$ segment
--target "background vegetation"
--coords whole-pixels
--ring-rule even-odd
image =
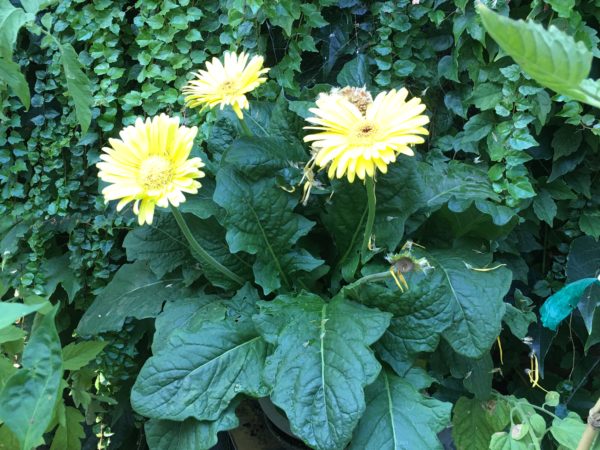
[[[553,94],[526,77],[511,59],[501,57],[496,44],[486,35],[471,0],[398,0],[390,1],[328,0],[301,2],[294,0],[142,0],[135,2],[115,0],[39,2],[23,1],[24,10],[36,2],[38,11],[16,35],[15,47],[0,54],[18,64],[32,93],[28,110],[12,88],[0,89],[0,292],[5,298],[49,299],[60,306],[55,316],[65,361],[71,348],[84,357],[65,372],[65,417],[88,447],[130,449],[142,442],[141,417],[133,413],[128,401],[131,387],[150,350],[151,321],[129,319],[120,331],[109,331],[91,343],[72,334],[82,315],[128,258],[122,241],[135,222],[133,214],[117,214],[113,205],[105,206],[99,193],[96,164],[103,144],[137,117],[165,112],[184,115],[188,124],[201,123],[195,111],[184,110],[180,89],[204,61],[229,49],[265,55],[270,81],[256,92],[256,99],[276,102],[298,131],[308,106],[329,85],[364,84],[374,91],[404,86],[414,95],[422,97],[431,114],[430,137],[421,150],[432,161],[460,160],[478,168],[472,182],[458,188],[455,196],[446,198],[430,226],[421,227],[416,237],[433,242],[477,238],[489,241],[496,257],[512,271],[514,281],[508,300],[526,313],[567,282],[595,274],[600,262],[600,150],[600,124],[592,108]],[[583,307],[555,334],[527,320],[513,334],[532,337],[527,346],[505,329],[502,335],[504,363],[501,367],[497,348],[480,361],[440,362],[438,398],[455,402],[465,391],[485,400],[491,388],[542,405],[545,393],[531,387],[523,370],[528,367],[531,347],[539,355],[542,386],[562,394],[556,412],[574,410],[583,415],[600,393],[600,377],[593,376],[600,360],[600,309]],[[513,16],[551,23],[584,43],[598,57],[600,0],[496,1],[486,3]],[[219,155],[231,141],[231,124],[222,116],[212,112],[204,122],[202,151]],[[26,333],[1,338],[0,384],[15,370],[10,361],[20,359]],[[73,95],[72,75],[78,71],[68,47],[72,47],[89,82],[89,91]],[[87,97],[92,106],[88,129],[83,134],[76,105]],[[14,19],[3,13],[21,5],[18,1],[0,0],[0,25]],[[9,438],[5,426],[0,427],[0,449]],[[425,221],[406,222],[407,234]],[[457,444],[470,432],[467,427],[462,437],[455,426]],[[32,327],[31,315],[23,324],[25,331]],[[454,410],[468,407],[466,398]],[[80,448],[61,445],[60,440],[53,448]],[[597,67],[592,68],[592,78],[598,78]],[[436,349],[438,360],[445,349]]]

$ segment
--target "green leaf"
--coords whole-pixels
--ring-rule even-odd
[[[28,22],[35,20],[35,15],[26,13],[23,9],[14,7],[9,0],[0,0],[0,57],[8,61],[12,60],[13,49],[19,29]],[[5,60],[2,64],[6,64]]]
[[[592,237],[596,239],[600,238],[600,210],[586,210],[581,214],[579,221],[579,226],[581,230],[587,235]]]
[[[20,0],[20,1],[24,8],[27,12],[33,14],[37,14],[41,10],[45,9],[54,4],[59,2],[57,0]]]
[[[232,253],[243,251],[257,256],[253,268],[256,281],[267,294],[277,289],[282,285],[289,288],[293,280],[292,276],[300,271],[310,271],[321,265],[323,261],[312,257],[304,250],[296,250],[292,248],[299,238],[308,233],[314,223],[293,212],[298,202],[297,198],[276,185],[275,180],[269,177],[252,181],[237,171],[225,167],[217,173],[217,185],[213,199],[228,212],[224,220],[227,230],[226,239]]]
[[[0,344],[17,340],[24,338],[26,335],[25,331],[13,325],[8,326],[10,327],[0,328]]]
[[[60,342],[54,320],[58,307],[55,307],[51,312],[43,316],[37,315],[30,337],[23,353],[22,363],[23,367],[10,377],[0,392],[0,418],[11,430],[20,441],[22,450],[29,450],[43,443],[42,436],[51,420],[55,402],[58,396],[62,375],[62,363]]]
[[[67,83],[67,89],[74,102],[77,119],[81,127],[82,135],[86,133],[91,123],[91,108],[93,104],[93,98],[90,81],[82,69],[82,65],[79,61],[78,56],[73,47],[69,43],[60,45],[61,59],[65,76]]]
[[[408,382],[389,372],[383,370],[375,382],[366,388],[367,407],[354,433],[349,450],[405,450],[426,449],[430,450],[443,449],[437,434],[449,424],[451,409],[452,405],[423,395]]]
[[[19,441],[14,434],[10,430],[6,425],[0,425],[0,450],[20,450],[21,447]]]
[[[554,200],[550,194],[547,190],[542,190],[535,198],[533,204],[533,208],[535,213],[538,218],[546,223],[551,226],[553,225],[553,220],[557,213],[557,206]]]
[[[72,343],[63,348],[62,352],[63,356],[63,369],[73,371],[78,370],[86,365],[98,355],[109,342],[104,341],[84,341],[86,342]]]
[[[70,260],[68,252],[64,255],[48,259],[44,261],[41,267],[46,281],[45,287],[46,295],[50,295],[54,293],[58,285],[60,283],[67,294],[70,303],[72,303],[77,293],[82,287],[78,279],[73,272],[69,265]]]
[[[560,323],[573,311],[579,302],[581,297],[587,288],[595,284],[600,286],[600,280],[596,278],[584,278],[569,284],[548,298],[544,303],[540,309],[541,321],[545,327],[555,331]]]
[[[337,298],[327,304],[318,295],[303,293],[296,296],[279,296],[273,302],[260,302],[260,313],[253,318],[265,340],[276,347],[265,365],[264,380],[272,387],[271,400],[285,411],[289,419],[292,432],[306,442],[311,448],[336,450],[344,447],[351,439],[353,430],[362,415],[365,408],[363,388],[374,381],[381,368],[368,346],[375,342],[388,326],[391,315]]]
[[[562,127],[554,134],[551,145],[554,150],[553,158],[554,162],[564,156],[568,156],[578,150],[583,140],[583,133],[573,127],[566,126]]]
[[[9,59],[6,59],[0,56],[0,80],[4,81],[13,92],[21,101],[25,107],[25,109],[29,109],[30,105],[30,93],[27,81],[21,72],[18,64]]]
[[[478,3],[477,8],[480,14],[483,24],[488,32],[505,52],[513,58],[526,73],[542,85],[551,89],[560,94],[569,96],[596,106],[600,105],[600,100],[589,96],[583,92],[580,85],[589,74],[593,55],[590,50],[581,42],[577,42],[570,36],[553,26],[546,30],[539,24],[533,22],[515,21],[495,13],[486,7],[482,3]],[[555,4],[560,3],[556,0]]]
[[[140,261],[132,264],[125,264],[119,269],[109,284],[101,291],[92,304],[86,311],[81,319],[77,328],[77,333],[84,336],[109,331],[117,331],[121,329],[127,316],[139,319],[154,317],[161,311],[163,303],[168,299],[180,294],[179,286],[182,281],[181,277],[171,277],[163,279],[158,279],[145,262]]]
[[[206,277],[213,285],[226,289],[236,289],[239,285],[211,266],[204,264],[202,260],[193,258],[188,244],[171,214],[160,214],[153,225],[136,228],[128,233],[123,244],[126,249],[128,260],[146,261],[153,272],[160,278],[179,267],[190,268],[195,268],[198,277],[202,271]],[[194,215],[184,215],[188,226],[199,244],[214,258],[221,264],[244,278],[250,278],[251,274],[250,264],[238,256],[231,254],[225,240],[225,231],[214,218],[210,217],[203,220]]]
[[[15,321],[24,316],[39,310],[49,303],[30,304],[32,305],[17,303],[10,303],[1,301],[0,304],[0,329],[7,327],[14,323]]]
[[[494,267],[491,254],[479,253],[465,247],[448,250],[430,250],[412,249],[412,255],[417,258],[425,257],[435,269],[424,272],[415,271],[404,274],[410,289],[403,293],[390,280],[385,287],[372,284],[362,286],[357,290],[346,288],[343,292],[351,298],[373,307],[388,311],[394,314],[391,324],[378,345],[384,359],[402,374],[402,362],[408,362],[411,356],[421,352],[433,351],[436,347],[440,337],[444,338],[456,352],[470,358],[478,358],[487,352],[499,334],[505,309],[503,298],[511,285],[511,272],[503,267],[487,270]],[[481,302],[481,297],[486,298],[486,302]]]
[[[505,401],[499,398],[485,402],[474,399],[469,399],[465,397],[459,398],[454,407],[452,421],[452,435],[458,450],[483,449],[489,448],[490,441],[494,433],[501,431],[510,423],[510,409]]]
[[[233,398],[242,393],[258,397],[266,395],[261,379],[267,345],[256,331],[251,319],[253,308],[228,312],[224,306],[221,318],[214,314],[209,319],[174,331],[157,353],[146,361],[132,389],[131,404],[137,412],[150,418],[181,421],[191,417],[201,420],[217,420]]]
[[[200,421],[190,418],[180,422],[152,419],[146,422],[145,429],[147,442],[150,450],[208,450],[213,448],[217,444],[218,440],[217,433],[220,431],[229,430],[237,427],[239,422],[236,416],[235,411],[237,405],[234,401],[215,421]]]
[[[506,311],[503,320],[509,327],[513,335],[519,339],[524,339],[527,335],[530,324],[537,322],[537,317],[534,312],[521,310],[512,305],[507,303],[506,305]]]
[[[569,18],[573,9],[575,5],[575,0],[547,0],[547,2],[552,8],[552,9],[558,13],[559,17]]]
[[[502,86],[492,83],[482,83],[476,85],[471,95],[471,101],[475,106],[481,110],[485,110],[494,109],[500,102],[503,98],[502,90]]]
[[[368,67],[366,55],[360,52],[357,57],[346,63],[337,75],[336,80],[339,86],[343,87],[347,86],[354,87],[365,87],[370,86],[371,82]]]
[[[492,437],[489,448],[491,450],[528,450],[532,448],[536,448],[533,443],[532,437],[528,434],[523,437],[513,438],[512,433],[502,432],[495,433]],[[523,428],[527,430],[528,424],[518,424],[513,426],[513,430],[520,430]],[[519,431],[519,432],[523,432],[527,433],[527,431]]]
[[[68,405],[65,410],[65,425],[59,424],[53,439],[50,450],[81,450],[81,439],[86,437],[82,424],[86,420],[79,410]]]
[[[554,419],[551,426],[550,431],[555,440],[569,450],[574,450],[577,448],[582,435],[586,427],[585,423],[581,419],[576,413],[570,412],[566,418],[562,419]],[[590,450],[600,450],[600,440],[596,439]]]

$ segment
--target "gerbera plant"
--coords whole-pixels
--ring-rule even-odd
[[[364,181],[367,189],[369,209],[362,248],[363,256],[369,248],[375,216],[376,201],[375,192],[375,178],[377,170],[385,174],[389,164],[395,161],[400,154],[414,156],[411,145],[424,143],[423,135],[429,134],[424,126],[429,123],[429,116],[422,114],[426,108],[418,97],[407,100],[408,92],[405,88],[380,93],[374,98],[365,88],[349,87],[334,89],[329,94],[321,94],[316,103],[316,107],[309,110],[314,115],[306,118],[312,125],[304,128],[318,132],[304,136],[304,142],[311,142],[314,153],[309,165],[316,164],[320,169],[329,166],[328,173],[329,178],[341,178],[345,176],[351,184],[357,178]]]
[[[453,228],[473,207],[464,198],[465,183],[478,192],[477,209],[494,212],[498,198],[485,171],[466,161],[449,161],[439,153],[417,151],[428,135],[429,116],[423,101],[402,88],[376,93],[359,86],[336,87],[323,94],[291,100],[282,95],[274,106],[263,101],[249,108],[247,94],[265,80],[262,57],[227,52],[222,60],[213,58],[184,89],[187,106],[232,107],[239,119],[227,113],[210,123],[203,161],[191,155],[198,123],[184,124],[165,115],[138,121],[110,142],[98,166],[106,200],[119,200],[117,210],[132,202],[140,224],[151,224],[131,230],[123,242],[131,263],[124,266],[84,315],[77,330],[82,336],[120,329],[127,317],[156,318],[150,357],[142,367],[131,393],[131,406],[148,420],[145,426],[150,449],[159,449],[174,436],[188,448],[207,449],[216,444],[217,431],[237,426],[235,410],[241,398],[266,398],[286,413],[291,431],[309,447],[320,450],[441,449],[437,433],[449,425],[451,404],[440,399],[431,381],[457,376],[444,365],[447,358],[460,361],[466,375],[464,393],[509,406],[510,402],[491,390],[491,375],[502,360],[489,352],[501,333],[512,275],[505,264],[494,264],[487,233],[505,230],[488,222],[468,239],[453,239]],[[264,124],[255,136],[238,136],[228,121],[242,119],[244,114],[256,115]],[[509,314],[519,317],[518,338],[532,316],[513,307]],[[171,214],[160,214],[153,222],[154,210],[171,205]],[[408,433],[415,422],[421,424],[421,433]],[[308,180],[303,192],[298,187],[302,178]],[[447,383],[458,390],[457,380]]]

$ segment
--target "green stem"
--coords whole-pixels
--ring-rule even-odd
[[[384,280],[392,276],[389,270],[388,271],[380,272],[368,275],[361,278],[346,286],[345,289],[353,289],[365,283]]]
[[[201,246],[194,237],[185,220],[177,208],[172,206],[171,209],[173,215],[186,239],[199,260],[209,266],[221,273],[228,278],[241,286],[244,284],[244,280],[217,261],[208,253]]]
[[[362,246],[361,253],[363,261],[365,260],[368,251],[368,247],[371,236],[373,231],[373,227],[375,218],[376,206],[375,183],[372,177],[367,176],[365,180],[365,185],[367,193],[368,205],[368,213],[364,236]]]
[[[254,136],[254,135],[248,126],[243,118],[239,118],[236,114],[236,117],[238,117],[238,120],[242,130],[242,135],[246,137],[250,137]]]

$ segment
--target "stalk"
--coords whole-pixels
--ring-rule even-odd
[[[361,253],[363,261],[365,260],[367,255],[369,242],[373,231],[373,227],[375,218],[376,206],[375,183],[372,177],[367,176],[365,180],[365,185],[367,193],[368,207],[368,213],[364,236],[362,246]]]
[[[238,118],[239,123],[242,129],[242,135],[246,137],[252,137],[253,135],[252,131],[250,129],[243,118],[240,118],[236,115]]]
[[[578,445],[577,450],[590,450],[595,439],[598,435],[600,431],[600,400],[599,398],[595,405],[590,409],[586,427]]]
[[[185,220],[177,208],[172,206],[171,210],[176,221],[194,253],[200,261],[211,267],[221,273],[226,277],[241,286],[244,284],[244,280],[217,261],[207,252],[203,248],[194,237]]]

